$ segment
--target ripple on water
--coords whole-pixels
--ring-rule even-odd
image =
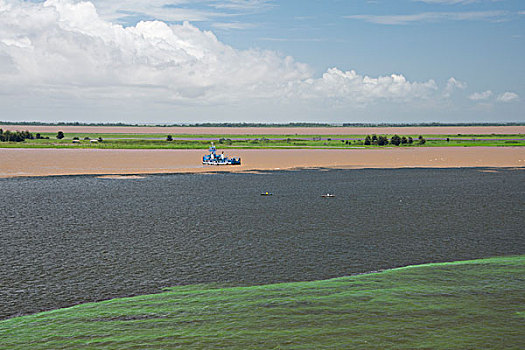
[[[322,170],[264,172],[260,173],[151,175],[139,179],[129,176],[119,177],[138,181],[104,181],[94,176],[0,179],[0,189],[4,199],[0,203],[0,318],[120,296],[155,292],[166,286],[210,282],[231,283],[243,285],[321,279],[412,264],[525,253],[524,226],[525,171],[480,172],[476,169]],[[324,193],[333,193],[337,196],[329,200],[319,197]],[[269,197],[259,196],[262,191],[271,191],[274,195]]]

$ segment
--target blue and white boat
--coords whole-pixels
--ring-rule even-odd
[[[204,155],[202,159],[202,164],[207,165],[241,165],[241,157],[229,157],[225,156],[223,151],[221,154],[217,154],[216,148],[213,142],[209,150],[209,154]]]

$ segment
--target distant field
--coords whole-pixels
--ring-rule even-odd
[[[114,149],[206,149],[213,140],[221,148],[235,148],[239,149],[266,148],[332,148],[336,149],[353,148],[377,148],[386,146],[364,145],[364,135],[353,134],[347,135],[341,134],[327,135],[317,134],[313,135],[247,134],[149,134],[135,133],[131,134],[111,133],[95,133],[65,132],[65,138],[58,140],[55,132],[41,132],[41,137],[49,137],[49,139],[29,140],[22,142],[0,142],[0,148],[91,148]],[[496,135],[480,134],[443,135],[439,134],[421,134],[426,140],[425,145],[419,145],[417,134],[400,134],[400,136],[411,137],[415,140],[413,144],[400,145],[399,147],[446,147],[463,146],[467,147],[478,146],[525,146],[525,135],[515,134],[500,134]],[[93,144],[89,139],[100,139],[104,141]],[[72,141],[75,137],[79,139],[79,143],[73,145]],[[167,135],[171,135],[174,141],[166,141]],[[394,134],[385,134],[390,139]]]
[[[26,349],[87,348],[112,349],[186,347],[198,348],[259,349],[288,348],[321,349],[347,348],[384,349],[388,348],[405,349],[481,349],[524,348],[523,324],[525,320],[525,255],[446,263],[439,263],[395,269],[382,272],[321,281],[277,284],[248,287],[232,287],[216,285],[200,285],[169,288],[165,293],[104,301],[0,321],[0,347],[8,349]]]

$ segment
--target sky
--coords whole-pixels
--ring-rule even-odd
[[[229,122],[285,123],[290,122],[352,123],[491,122],[525,122],[525,0],[515,0],[170,0],[94,0],[88,1],[66,0],[0,0],[0,121],[167,123]]]

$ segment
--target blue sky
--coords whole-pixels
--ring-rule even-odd
[[[270,2],[249,14],[230,17],[231,22],[244,27],[241,31],[216,27],[220,20],[214,19],[196,24],[203,29],[213,30],[221,40],[235,47],[242,48],[258,47],[282,52],[312,66],[320,73],[331,67],[338,67],[345,70],[352,69],[375,76],[397,72],[416,80],[437,79],[445,81],[451,76],[468,81],[481,89],[500,88],[525,88],[525,16],[519,12],[525,10],[525,2],[480,0],[476,1],[450,1],[378,0],[374,1],[358,0],[337,1],[333,0],[310,0],[306,1],[282,1]],[[382,24],[373,22],[379,20],[381,15],[384,20],[396,22],[396,17],[414,16],[413,21],[404,22],[398,18],[396,24]],[[454,14],[463,15],[464,19],[454,19]],[[370,19],[358,19],[357,16],[370,16]],[[193,8],[206,9],[201,6]]]
[[[190,1],[186,0],[118,1],[94,0],[87,4],[72,0],[25,1],[0,0],[0,37],[0,62],[11,68],[0,69],[4,84],[0,92],[0,104],[5,120],[58,120],[152,122],[237,121],[410,122],[525,121],[525,2],[514,0],[344,0],[275,1],[267,0]]]

